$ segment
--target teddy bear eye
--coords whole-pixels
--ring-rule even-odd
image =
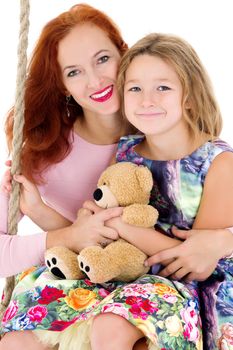
[[[106,185],[106,182],[103,182],[103,185]]]

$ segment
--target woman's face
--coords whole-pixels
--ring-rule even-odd
[[[96,26],[88,23],[75,26],[65,38],[60,41],[58,48],[58,61],[60,65],[64,84],[68,92],[77,102],[83,109],[83,111],[91,111],[95,113],[106,115],[116,113],[119,109],[120,105],[119,98],[116,87],[116,80],[120,58],[119,51],[109,38],[106,33]]]

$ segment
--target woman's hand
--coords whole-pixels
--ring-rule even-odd
[[[20,191],[20,208],[23,213],[28,216],[33,218],[34,217],[36,213],[33,212],[39,212],[40,208],[44,206],[45,205],[35,184],[34,184],[28,180],[25,176],[21,175],[14,175],[14,180],[21,184]]]
[[[92,209],[83,208],[79,210],[77,220],[73,223],[72,227],[73,231],[72,238],[75,243],[74,244],[78,246],[78,251],[88,246],[98,245],[105,246],[119,238],[118,232],[115,229],[105,226],[105,222],[109,220],[122,214],[122,208],[116,208],[102,209],[98,207],[93,203],[93,205],[88,202],[84,202],[84,206]]]
[[[23,214],[30,216],[30,212],[33,210],[38,210],[44,203],[41,198],[41,197],[37,188],[33,183],[26,179],[26,177],[22,175],[14,175],[14,180],[19,183],[21,184],[20,191],[20,210],[21,210]],[[1,188],[4,193],[9,194],[11,193],[12,189],[12,182],[13,178],[11,174],[11,170],[10,168],[5,171],[1,184]],[[11,163],[12,164],[11,160],[7,160],[5,163],[6,166],[11,167]]]
[[[10,193],[12,190],[12,177],[10,169],[8,168],[5,172],[2,179],[1,184],[1,190],[6,194],[10,194]],[[11,160],[7,160],[5,163],[5,164],[7,167],[11,167]]]
[[[183,278],[187,281],[197,280],[198,281],[203,281],[209,277],[217,266],[218,262],[224,255],[227,239],[230,239],[230,233],[225,230],[199,230],[195,229],[187,231],[178,229],[174,227],[172,230],[174,235],[179,238],[186,240],[178,246],[160,252],[150,257],[147,261],[148,266],[151,266],[157,263],[162,263],[167,259],[173,259],[173,261],[166,266],[159,274],[164,277],[168,277],[179,280],[179,279]]]

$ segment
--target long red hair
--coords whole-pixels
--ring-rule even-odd
[[[42,173],[47,167],[64,159],[71,150],[71,145],[69,141],[70,131],[77,117],[82,115],[82,108],[72,99],[68,106],[71,116],[67,117],[66,92],[62,80],[61,70],[57,60],[58,50],[58,43],[78,24],[87,23],[91,23],[97,26],[103,30],[117,48],[122,56],[126,50],[127,46],[122,38],[119,30],[112,20],[104,13],[86,4],[79,4],[74,6],[68,11],[61,14],[49,22],[43,29],[32,55],[25,84],[25,121],[23,133],[23,146],[21,160],[21,165],[22,173],[29,179],[39,183],[43,180]],[[5,127],[9,150],[11,149],[13,125],[14,119],[14,108],[12,108],[7,116]]]

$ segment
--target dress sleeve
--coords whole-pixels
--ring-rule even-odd
[[[26,236],[14,235],[7,235],[7,219],[9,196],[2,192],[0,192],[0,259],[0,277],[7,277],[21,272],[33,266],[34,265],[38,265],[42,263],[44,259],[44,254],[46,247],[46,232]]]

